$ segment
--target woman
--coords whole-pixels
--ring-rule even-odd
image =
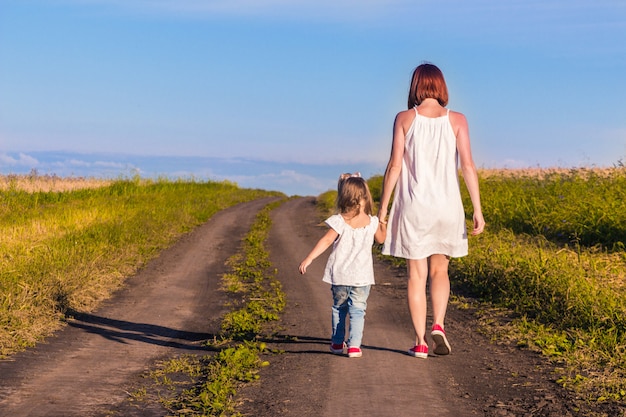
[[[407,352],[414,357],[428,358],[428,345],[426,339],[426,284],[429,276],[433,319],[431,334],[434,344],[434,354],[448,355],[451,349],[444,330],[444,323],[450,291],[448,268],[450,258],[466,256],[468,252],[467,236],[464,211],[459,188],[458,167],[459,163],[473,206],[473,235],[483,232],[485,224],[481,208],[477,171],[471,153],[468,124],[464,115],[444,108],[448,102],[448,91],[442,72],[434,65],[426,63],[417,67],[413,74],[408,97],[408,110],[398,113],[394,123],[391,155],[385,173],[378,217],[384,225],[392,193],[396,190],[388,221],[388,232],[383,248],[383,254],[406,258],[408,271],[408,305],[416,335],[415,345]]]

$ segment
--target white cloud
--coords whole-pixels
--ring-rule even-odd
[[[90,167],[92,164],[88,162],[82,160],[74,159],[70,159],[67,163],[68,165],[78,167]]]
[[[237,183],[240,187],[247,188],[256,188],[270,190],[279,190],[289,195],[301,194],[312,195],[316,195],[333,188],[335,185],[335,179],[326,178],[322,175],[315,176],[301,173],[294,170],[283,170],[276,173],[269,173],[257,175],[216,175],[212,179],[217,181],[226,180]]]
[[[35,158],[23,153],[19,153],[16,158],[4,153],[0,153],[0,166],[23,166],[31,168],[34,168],[39,165],[39,161]]]
[[[524,168],[528,168],[528,167],[533,165],[524,160],[506,159],[500,163],[496,163],[494,167],[493,168],[515,169]]]
[[[294,170],[282,170],[280,173],[276,174],[275,173],[262,175],[258,177],[262,182],[275,183],[286,185],[304,185],[311,188],[317,189],[321,189],[327,185],[317,177],[300,173]]]
[[[122,169],[127,168],[133,168],[128,166],[128,164],[118,162],[108,161],[97,161],[92,164],[97,167],[112,168]]]

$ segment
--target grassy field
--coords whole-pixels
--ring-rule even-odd
[[[479,311],[480,330],[497,340],[540,351],[553,361],[559,382],[590,401],[626,401],[626,168],[618,167],[606,170],[481,171],[480,178],[483,207],[488,227],[484,234],[470,238],[470,255],[451,262],[451,274],[455,303]],[[38,182],[32,177],[2,178],[0,196],[0,354],[5,355],[32,344],[58,327],[67,311],[91,309],[139,267],[182,234],[209,218],[215,212],[236,203],[272,194],[258,190],[243,190],[230,183],[198,183],[191,181],[157,181],[123,180],[79,186],[61,192],[53,188],[24,188]],[[330,191],[318,196],[318,204],[327,210],[332,209],[336,192]],[[374,199],[379,200],[382,177],[376,176],[368,180]],[[469,199],[463,189],[469,223]]]
[[[259,190],[242,189],[228,182],[207,182],[127,179],[112,181],[101,181],[90,179],[61,179],[54,177],[38,177],[31,175],[1,177],[0,200],[0,358],[31,345],[60,327],[65,316],[73,311],[89,311],[121,285],[123,281],[162,249],[172,244],[179,236],[205,221],[218,211],[235,204],[270,195],[283,195]]]
[[[508,317],[514,317],[513,324],[501,329],[496,321],[486,324],[486,331],[496,338],[511,338],[521,345],[539,350],[554,361],[561,384],[575,390],[590,401],[614,400],[624,402],[626,396],[626,168],[618,167],[613,169],[595,170],[582,169],[526,172],[485,172],[481,178],[481,195],[488,228],[484,234],[470,241],[470,256],[453,261],[454,285],[457,291],[508,309]],[[469,197],[464,195],[466,207],[470,207]]]

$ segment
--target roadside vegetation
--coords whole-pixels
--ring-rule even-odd
[[[495,316],[484,320],[484,330],[496,340],[512,341],[547,355],[555,364],[558,382],[590,402],[616,401],[623,404],[626,398],[626,169],[621,165],[612,169],[594,169],[550,170],[531,172],[485,172],[481,177],[481,194],[488,227],[485,233],[470,240],[470,256],[453,261],[455,291],[506,308],[506,315],[515,319],[505,327]],[[465,195],[466,207],[470,207],[469,197]]]
[[[0,176],[0,298],[0,358],[34,344],[60,327],[64,319],[74,311],[89,312],[119,287],[126,278],[186,232],[209,219],[216,212],[235,204],[267,196],[284,196],[280,193],[240,188],[230,182],[199,182],[192,180],[144,180],[136,178],[107,181],[39,177],[33,174],[29,176]]]

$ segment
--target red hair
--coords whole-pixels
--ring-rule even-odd
[[[414,70],[410,87],[408,99],[408,108],[410,109],[419,104],[427,98],[433,98],[437,100],[441,106],[445,107],[448,103],[448,91],[443,74],[437,66],[429,63],[425,63],[420,65]]]

